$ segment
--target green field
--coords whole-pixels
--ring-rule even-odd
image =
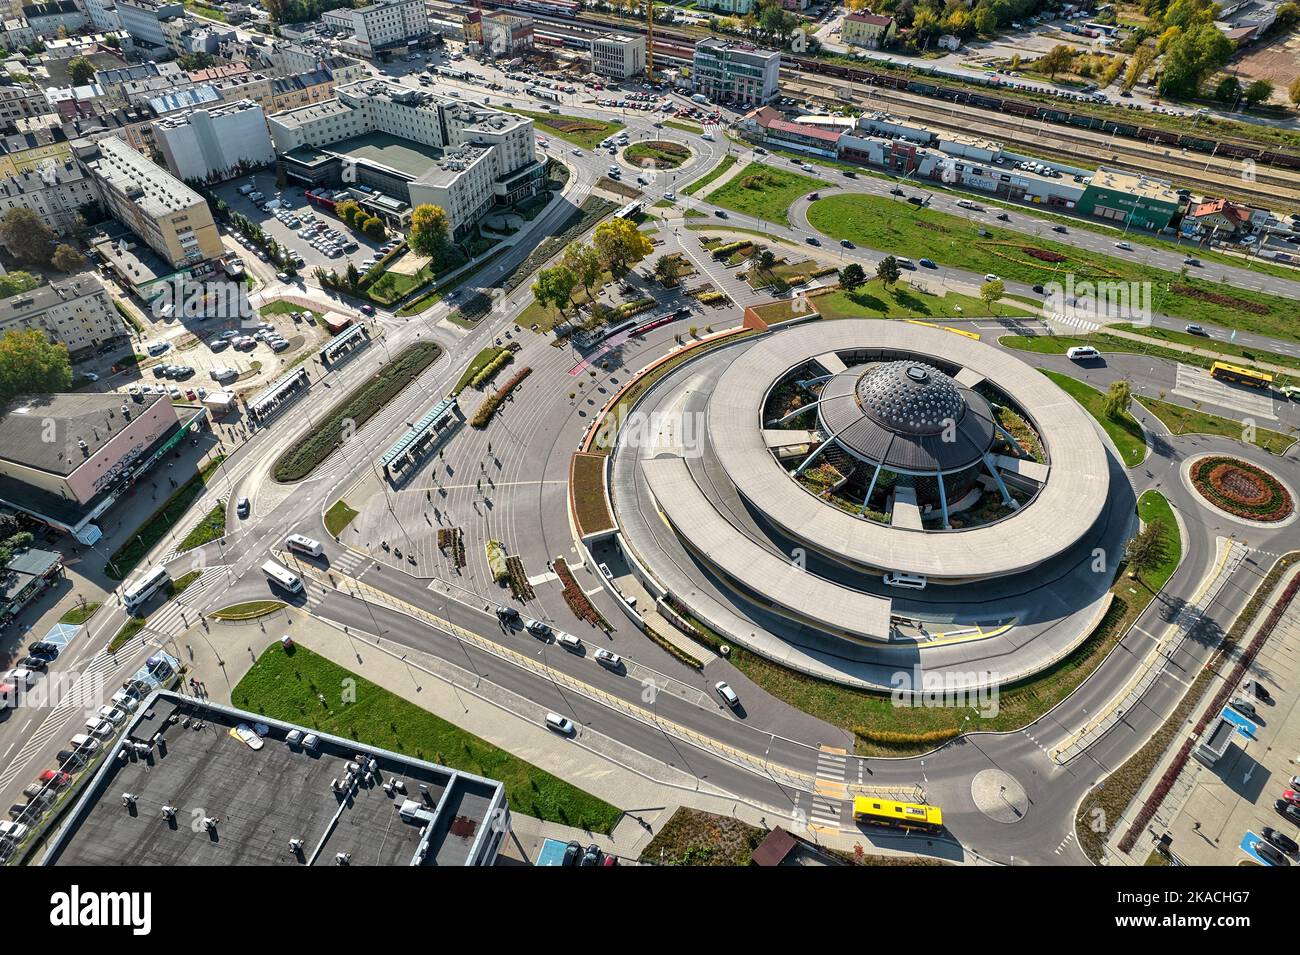
[[[1181,539],[1171,506],[1166,498],[1158,491],[1148,490],[1140,496],[1137,507],[1139,516],[1144,524],[1159,519],[1166,529],[1162,536],[1165,546],[1164,560],[1155,568],[1142,575],[1141,580],[1154,591],[1158,591],[1175,571],[1181,558]]]
[[[601,833],[609,833],[623,814],[618,808],[465,731],[405,699],[304,648],[273,645],[265,650],[230,694],[233,705],[385,749],[503,782],[512,812]],[[344,702],[345,694],[355,702]]]
[[[824,180],[779,169],[759,163],[752,163],[706,197],[709,203],[741,213],[789,226],[787,212],[795,201],[808,193],[831,185]]]
[[[997,302],[991,308],[978,298],[949,292],[942,296],[923,294],[913,289],[905,282],[898,283],[892,288],[886,288],[880,280],[873,280],[852,291],[840,290],[811,298],[810,303],[825,319],[858,318],[935,318],[939,317],[960,318],[986,317],[998,313]]]
[[[360,513],[353,509],[344,501],[340,499],[333,504],[324,515],[324,523],[328,531],[335,537]]]
[[[719,178],[739,160],[735,155],[727,154],[717,166],[703,176],[681,190],[684,195],[693,195],[710,185]]]
[[[502,108],[506,111],[529,117],[535,121],[535,129],[539,134],[551,135],[577,146],[588,149],[594,149],[603,140],[621,131],[625,127],[622,122],[552,114],[547,112],[530,111],[516,108]]]
[[[836,239],[849,239],[860,245],[916,259],[927,257],[940,264],[1029,283],[1046,283],[1072,272],[1076,281],[1150,282],[1151,309],[1165,315],[1300,341],[1300,325],[1292,321],[1293,302],[1282,297],[1178,275],[1121,258],[1080,250],[1071,245],[977,224],[960,217],[913,206],[887,198],[854,194],[828,196],[812,204],[808,221],[817,230]],[[1042,261],[1038,255],[1058,259],[1054,262]]]
[[[1167,426],[1173,434],[1206,434],[1222,436],[1237,440],[1244,440],[1245,430],[1242,422],[1156,399],[1140,396],[1136,399]],[[1276,455],[1284,454],[1295,442],[1295,436],[1256,427],[1253,432],[1253,443],[1262,449]]]
[[[181,552],[187,551],[222,537],[225,533],[226,521],[226,511],[224,503],[217,503],[204,518],[182,541],[177,548]]]
[[[1126,410],[1118,419],[1107,416],[1104,410],[1104,394],[1067,375],[1040,368],[1039,370],[1074,398],[1100,423],[1119,451],[1124,464],[1130,468],[1144,461],[1146,449],[1142,426]]]

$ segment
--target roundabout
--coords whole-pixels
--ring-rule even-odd
[[[1190,462],[1188,469],[1189,483],[1204,504],[1238,521],[1275,526],[1279,526],[1294,516],[1294,497],[1291,491],[1276,477],[1261,467],[1228,455],[1209,455]]]
[[[1093,420],[1047,378],[1008,354],[948,330],[900,322],[852,320],[814,323],[766,333],[683,365],[649,389],[620,434],[611,472],[611,492],[622,548],[647,569],[653,586],[726,638],[795,667],[860,686],[895,685],[900,664],[946,669],[959,686],[982,686],[1032,674],[1079,643],[1111,577],[1086,568],[1085,554],[1120,552],[1132,525],[1131,487],[1112,472],[1115,462]]]
[[[689,148],[679,143],[661,140],[653,140],[633,144],[625,148],[622,153],[623,160],[633,166],[658,170],[676,169],[682,166],[690,160],[692,153]]]

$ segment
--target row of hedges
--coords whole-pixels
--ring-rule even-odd
[[[486,427],[500,405],[531,372],[531,367],[525,366],[503,385],[498,391],[487,397],[476,411],[471,419],[471,426],[481,429]]]
[[[282,482],[298,481],[307,476],[320,464],[349,436],[356,433],[368,419],[380,410],[440,356],[442,349],[432,342],[415,342],[367,381],[334,406],[326,417],[276,459],[273,472],[275,480]]]
[[[502,349],[500,353],[473,377],[470,383],[472,388],[479,389],[492,380],[499,371],[513,360],[513,353],[508,349]]]
[[[553,567],[563,586],[563,596],[568,606],[575,616],[608,633],[613,630],[612,626],[594,606],[583,590],[577,583],[563,558],[556,558],[553,563]]]

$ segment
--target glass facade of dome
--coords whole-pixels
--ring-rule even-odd
[[[893,361],[874,366],[859,378],[856,391],[861,408],[879,423],[896,432],[915,434],[932,434],[961,421],[968,405],[954,381],[946,374],[930,365],[916,361]]]

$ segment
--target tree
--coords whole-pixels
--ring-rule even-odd
[[[18,259],[26,264],[43,266],[49,263],[56,234],[31,210],[19,206],[8,210],[0,224],[0,240]]]
[[[1005,293],[1005,287],[1003,282],[999,279],[993,279],[982,284],[979,293],[981,299],[987,307],[992,307],[993,304],[1001,299]]]
[[[71,363],[65,345],[52,343],[37,329],[9,330],[0,339],[0,402],[21,394],[42,394],[67,390],[72,381]]]
[[[1165,55],[1159,88],[1162,95],[1188,98],[1197,95],[1204,78],[1224,66],[1235,47],[1232,41],[1211,23],[1198,23],[1170,39],[1165,48]]]
[[[1125,554],[1129,563],[1130,573],[1136,576],[1153,569],[1165,561],[1168,552],[1165,539],[1166,529],[1164,522],[1157,518],[1145,524],[1137,534],[1126,545]]]
[[[386,231],[382,220],[377,217],[371,216],[366,218],[361,228],[366,236],[376,241],[381,240],[385,237]]]
[[[562,264],[550,268],[540,270],[531,289],[536,301],[544,306],[553,306],[561,316],[567,318],[567,307],[572,304],[572,293],[578,284],[577,276],[566,266]]]
[[[594,299],[592,290],[601,280],[604,269],[600,254],[591,245],[580,242],[573,242],[566,247],[562,259],[563,264],[571,270],[584,290],[589,301]]]
[[[67,67],[70,81],[73,86],[83,86],[88,84],[94,77],[96,69],[93,63],[84,56],[76,56],[69,60]]]
[[[1136,50],[1130,61],[1124,77],[1123,87],[1124,91],[1131,91],[1153,65],[1156,53],[1150,46],[1144,45]]]
[[[675,255],[664,255],[659,258],[655,266],[655,276],[667,287],[675,286],[686,267],[685,262],[679,257]]]
[[[777,265],[777,257],[774,252],[770,249],[763,247],[759,252],[757,260],[757,266],[761,271],[770,272]]]
[[[357,216],[362,211],[359,205],[355,201],[347,200],[338,204],[335,209],[335,214],[344,222],[351,227],[355,227],[354,223]]]
[[[1112,383],[1104,398],[1104,411],[1107,417],[1114,419],[1119,419],[1129,406],[1132,397],[1129,382],[1123,378]]]
[[[409,238],[409,245],[412,251],[436,261],[441,261],[451,244],[451,233],[449,219],[444,209],[434,204],[420,204],[413,210]]]
[[[607,270],[616,278],[620,278],[653,249],[653,244],[646,236],[639,232],[630,220],[618,218],[604,221],[596,229],[593,235],[593,244]]]
[[[85,257],[74,247],[65,243],[61,243],[55,249],[51,259],[53,267],[64,273],[72,273],[80,270],[86,263]]]
[[[891,287],[901,278],[901,269],[895,257],[891,255],[884,258],[878,263],[876,270],[876,276],[887,289]]]
[[[1293,104],[1300,105],[1300,77],[1295,78],[1288,88],[1288,97]]]
[[[1274,88],[1272,83],[1263,79],[1252,82],[1243,93],[1249,108],[1253,108],[1268,101],[1272,96]]]
[[[14,295],[29,291],[35,288],[40,284],[40,280],[35,276],[27,272],[19,270],[0,275],[0,300]]]
[[[866,280],[866,276],[861,266],[856,263],[851,263],[838,270],[838,280],[841,288],[851,291],[863,285]]]
[[[1241,85],[1235,76],[1227,76],[1216,86],[1213,96],[1215,100],[1229,106],[1234,106],[1241,94]]]
[[[1045,73],[1050,77],[1055,77],[1058,73],[1068,70],[1073,62],[1075,54],[1071,48],[1063,44],[1058,44],[1036,61],[1035,66],[1038,71]]]

